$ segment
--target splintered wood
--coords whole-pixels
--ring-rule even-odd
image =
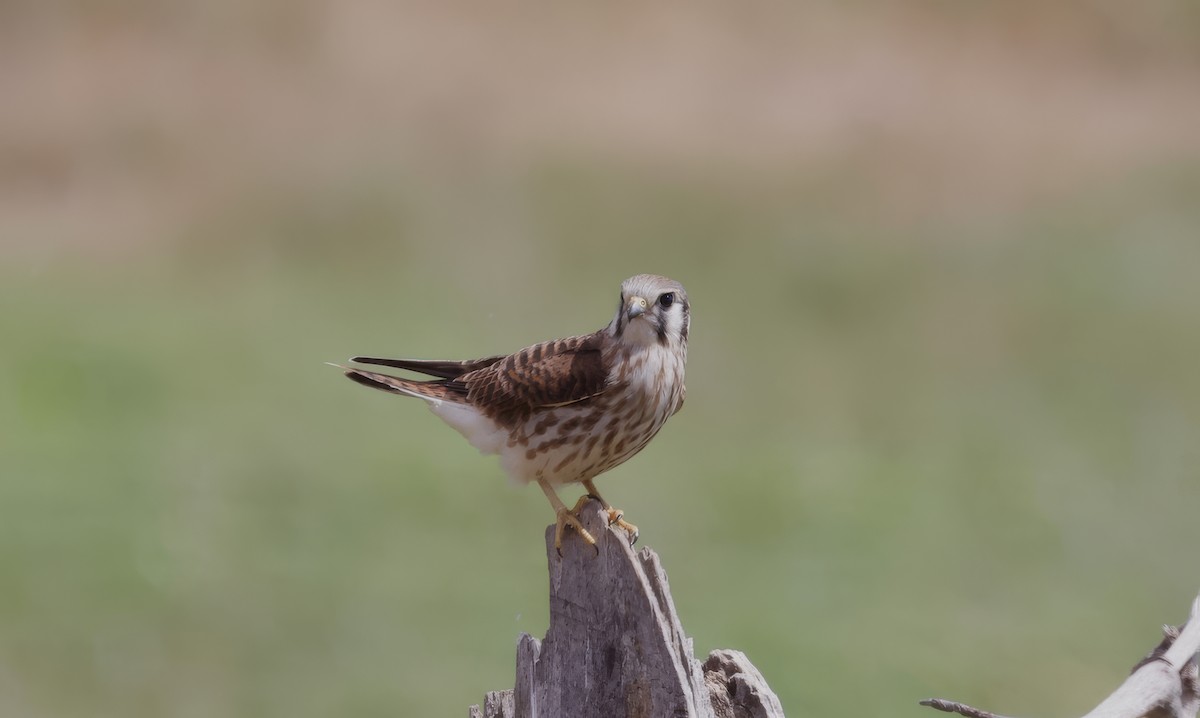
[[[714,650],[703,665],[694,657],[692,641],[684,633],[673,604],[666,575],[656,554],[648,548],[634,553],[623,530],[608,526],[607,515],[598,502],[590,501],[579,513],[585,527],[598,541],[595,549],[568,532],[560,558],[553,546],[553,526],[546,531],[550,581],[550,627],[542,641],[523,633],[518,642],[515,689],[488,693],[483,704],[469,709],[471,718],[610,718],[614,716],[692,718],[784,718],[780,703],[760,673],[740,651]]]

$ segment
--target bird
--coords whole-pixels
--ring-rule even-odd
[[[518,486],[536,481],[556,513],[554,547],[561,556],[565,529],[569,527],[595,549],[597,540],[581,524],[577,513],[589,497],[600,502],[610,522],[625,530],[632,545],[640,531],[595,490],[594,479],[639,453],[686,401],[685,374],[691,308],[683,284],[663,276],[641,273],[622,282],[618,308],[610,323],[593,333],[542,342],[509,354],[469,360],[394,359],[356,355],[350,363],[389,367],[425,375],[427,379],[409,379],[360,368],[338,365],[348,378],[367,387],[423,400],[430,410],[484,454],[497,454],[504,472]],[[555,487],[580,482],[587,492],[571,510],[560,500]]]

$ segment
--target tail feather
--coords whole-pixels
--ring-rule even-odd
[[[395,386],[385,381],[375,378],[377,376],[384,376],[371,373],[365,373],[353,370],[348,370],[343,374],[348,378],[355,382],[371,388],[398,394],[403,394],[408,393]]]
[[[384,374],[337,365],[333,365],[343,370],[346,377],[365,386],[395,394],[411,396],[434,402],[462,400],[464,396],[458,389],[457,383],[444,380],[421,381],[405,379]]]
[[[504,357],[498,356],[478,360],[462,361],[438,360],[396,359],[358,356],[350,360],[355,363],[378,365],[392,367],[447,379],[456,379],[464,374],[491,365]]]

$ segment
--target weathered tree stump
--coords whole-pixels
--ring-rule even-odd
[[[517,648],[515,689],[488,693],[482,706],[471,707],[471,718],[610,718],[624,716],[643,718],[783,718],[782,707],[762,676],[740,651],[714,650],[703,665],[694,657],[692,641],[684,633],[673,604],[666,575],[656,554],[647,548],[634,553],[623,530],[610,526],[599,502],[591,501],[579,512],[582,523],[597,540],[596,550],[568,531],[560,558],[553,545],[554,526],[547,528],[546,541],[550,580],[550,626],[543,641],[522,633]]]

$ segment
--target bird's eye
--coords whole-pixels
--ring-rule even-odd
[[[675,294],[670,292],[659,295],[658,304],[665,309],[671,307],[675,300]]]

